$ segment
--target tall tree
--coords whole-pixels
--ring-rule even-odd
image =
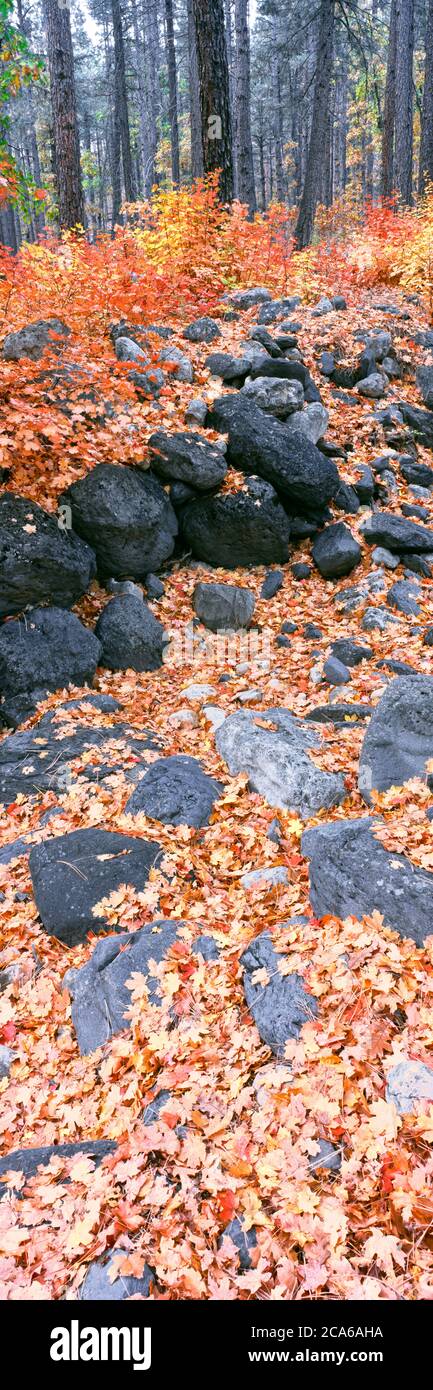
[[[233,197],[232,129],[229,90],[229,77],[225,33],[223,0],[193,0],[200,93],[202,150],[204,173],[220,170],[220,194],[223,202],[230,202]]]
[[[238,196],[241,202],[247,204],[251,215],[256,211],[256,200],[251,125],[250,55],[250,43],[248,17],[248,0],[235,0],[236,68],[235,92],[236,118],[236,136],[238,183]]]
[[[171,142],[172,179],[175,184],[179,184],[180,178],[179,137],[177,87],[176,56],[174,31],[173,0],[165,0],[166,45],[169,93],[169,118]]]
[[[191,145],[191,172],[193,181],[203,175],[203,157],[201,135],[201,121],[200,98],[197,52],[193,6],[193,0],[187,0],[188,42],[189,101],[190,111]]]
[[[396,0],[396,45],[395,122],[395,186],[399,193],[402,201],[406,204],[412,204],[413,154],[413,64],[414,42],[414,0]]]
[[[394,143],[396,88],[396,12],[397,0],[391,0],[386,78],[382,132],[382,158],[381,193],[384,198],[389,198],[393,192],[394,184]]]
[[[54,175],[58,199],[59,224],[63,229],[85,224],[84,201],[81,175],[79,134],[78,127],[73,53],[69,10],[59,5],[57,0],[44,0],[44,7],[47,38],[53,130]]]
[[[425,190],[428,181],[433,184],[433,0],[429,0],[426,26],[424,83],[419,168],[419,190],[421,195]]]
[[[116,158],[120,136],[124,184],[125,198],[128,203],[134,201],[136,195],[131,148],[126,75],[124,39],[121,5],[120,0],[111,0],[111,8],[114,44],[114,100],[115,104],[114,115]]]
[[[301,248],[309,244],[312,236],[315,212],[319,195],[322,159],[325,146],[332,77],[335,9],[335,0],[320,0],[319,25],[311,128],[304,183],[299,212],[294,235],[297,246]]]

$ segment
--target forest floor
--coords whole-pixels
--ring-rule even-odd
[[[433,934],[421,947],[384,925],[379,913],[343,921],[329,913],[318,921],[310,905],[308,862],[299,845],[306,826],[361,817],[367,812],[356,778],[366,721],[322,724],[323,743],[312,755],[318,768],[344,774],[344,803],[304,821],[293,809],[277,810],[249,789],[245,773],[231,778],[216,749],[212,710],[283,707],[299,718],[329,699],[375,707],[387,687],[391,672],[378,663],[391,659],[432,676],[432,648],[423,641],[433,617],[433,580],[420,574],[418,615],[394,611],[395,623],[366,633],[361,626],[366,604],[381,605],[404,568],[384,569],[384,588],[349,614],[339,605],[339,593],[373,573],[374,561],[360,531],[367,509],[343,518],[361,542],[362,559],[351,577],[325,581],[315,567],[297,582],[291,564],[311,561],[311,540],[295,542],[282,585],[271,600],[259,596],[267,568],[214,570],[178,557],[164,567],[164,596],[150,608],[174,636],[193,620],[192,593],[200,577],[248,587],[256,597],[254,622],[269,635],[269,656],[230,665],[207,632],[207,651],[196,650],[193,661],[169,660],[153,673],[97,671],[93,690],[116,698],[119,712],[94,715],[83,688],[51,694],[25,728],[72,697],[80,699],[58,726],[70,733],[75,722],[107,728],[105,763],[113,761],[113,774],[99,783],[84,774],[98,759],[88,752],[65,791],[16,800],[0,810],[1,846],[26,836],[25,851],[0,868],[0,968],[17,967],[1,980],[0,1041],[14,1052],[10,1073],[1,1082],[1,1173],[6,1193],[0,1205],[0,1294],[9,1299],[76,1299],[89,1266],[115,1249],[112,1277],[141,1277],[146,1266],[152,1271],[149,1297],[157,1299],[430,1299],[433,1295],[432,1107],[402,1115],[386,1096],[387,1076],[403,1058],[431,1064],[433,1045],[431,1011]],[[49,834],[100,826],[159,841],[164,857],[139,895],[126,885],[109,904],[110,923],[127,931],[161,918],[182,920],[178,941],[157,973],[162,995],[160,1008],[148,1001],[142,975],[131,980],[130,1026],[87,1057],[79,1053],[64,974],[90,959],[96,937],[70,949],[44,931],[35,905],[27,849],[47,836],[43,816],[55,807],[62,811]],[[430,358],[415,336],[429,326],[420,307],[396,290],[352,294],[347,310],[315,318],[304,304],[296,308],[299,347],[329,411],[328,437],[346,450],[338,470],[349,485],[359,479],[359,467],[390,451],[377,411],[402,399],[421,405],[414,370]],[[224,786],[206,826],[175,827],[124,812],[130,786],[109,737],[117,723],[156,734],[164,755],[188,754]],[[13,452],[12,473],[4,485],[54,511],[63,488],[99,459],[92,418],[79,420],[88,442],[84,465],[53,394],[48,406],[57,455],[41,479],[31,455],[12,442],[13,428],[47,432],[45,416],[30,427],[37,364],[23,363],[21,388],[3,363],[3,382],[15,383],[2,411],[3,463]],[[318,1008],[278,1059],[261,1038],[245,1002],[241,954],[266,927],[289,970],[298,972]],[[427,871],[433,869],[433,825],[426,813],[433,797],[425,781],[413,779],[403,787],[372,795],[382,819],[381,843]],[[354,335],[389,330],[404,374],[379,402],[337,390],[319,369],[324,349],[352,361],[363,347]],[[195,381],[174,384],[160,419],[153,408],[129,404],[107,428],[121,436],[133,418],[136,456],[156,423],[183,430],[186,406],[198,395],[210,400],[224,389],[204,366],[209,347],[185,342],[180,332],[173,340],[194,362]],[[91,1140],[115,1141],[105,1158],[54,1156],[31,1177],[7,1168],[11,1151]],[[369,645],[374,656],[353,667],[342,693],[316,675],[334,640],[349,636]],[[107,600],[107,592],[96,580],[73,611],[92,628]],[[257,318],[256,309],[223,326],[218,348],[232,353]],[[400,515],[402,504],[420,502],[398,471],[385,508]],[[256,1236],[247,1260],[224,1233],[234,1217]],[[286,881],[243,884],[247,871],[284,867]],[[206,933],[218,947],[215,960],[191,953],[192,942]],[[320,1166],[318,1140],[333,1145],[334,1166]],[[245,475],[228,470],[224,488],[243,487]],[[288,647],[276,643],[284,621],[292,624]],[[64,360],[80,360],[80,344],[70,340]],[[417,461],[432,465],[432,450],[418,444]],[[144,1113],[162,1090],[167,1095],[159,1111]],[[421,499],[433,525],[433,491]],[[277,815],[281,838],[275,842],[267,833]],[[151,765],[160,753],[148,748],[142,758]],[[210,687],[203,693],[186,693],[193,683]],[[311,622],[321,630],[313,639],[304,630]],[[101,370],[95,353],[92,380]]]

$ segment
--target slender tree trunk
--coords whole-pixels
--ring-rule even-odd
[[[390,24],[389,33],[387,68],[384,107],[382,135],[382,168],[381,189],[382,197],[389,198],[393,192],[394,184],[394,141],[395,119],[396,83],[396,0],[391,0]]]
[[[137,80],[141,157],[143,187],[145,197],[148,197],[148,184],[150,165],[149,126],[146,95],[144,64],[144,53],[139,28],[139,23],[136,0],[134,0],[132,11],[132,17]]]
[[[396,0],[396,90],[395,113],[395,185],[403,203],[408,205],[412,203],[413,151],[413,63],[414,41],[414,0]]]
[[[232,143],[233,181],[233,195],[236,200],[239,196],[238,172],[237,161],[237,146],[235,136],[235,52],[233,36],[232,19],[232,0],[224,0],[226,45],[227,53],[229,88],[229,100],[232,123]]]
[[[428,182],[433,183],[433,0],[429,0],[427,19],[425,45],[425,64],[420,153],[419,182],[419,190],[422,195]]]
[[[172,174],[173,183],[180,184],[180,168],[179,143],[177,84],[176,61],[173,10],[173,0],[165,0],[166,45],[169,93],[169,118],[171,138],[171,152]]]
[[[53,122],[54,169],[58,200],[59,220],[61,228],[73,228],[84,223],[84,202],[81,176],[80,155],[72,42],[69,9],[59,7],[58,0],[44,0],[44,7],[47,36],[51,102]]]
[[[125,198],[127,202],[133,202],[135,198],[135,187],[131,149],[127,94],[125,58],[122,16],[120,0],[111,0],[111,8],[114,42],[115,96],[115,123],[119,127],[124,182]]]
[[[158,180],[157,166],[158,138],[159,134],[158,127],[160,107],[159,73],[160,61],[160,54],[157,0],[146,0],[146,4],[143,8],[146,42],[146,50],[148,62],[150,125],[149,140],[151,165],[149,175],[149,184],[148,193]]]
[[[248,20],[248,0],[235,0],[236,64],[236,131],[238,186],[238,195],[242,203],[247,204],[251,216],[255,213],[257,204],[255,191],[253,153],[251,131],[250,96],[250,44]]]
[[[187,0],[188,36],[189,91],[190,126],[191,130],[191,172],[193,181],[203,176],[203,158],[201,136],[201,121],[199,81],[196,40],[193,7],[193,0]]]
[[[311,240],[320,183],[320,175],[326,136],[327,115],[329,110],[333,60],[333,49],[335,6],[335,0],[321,0],[312,117],[312,122],[304,185],[295,233],[295,240],[298,247],[305,247]]]
[[[193,0],[200,88],[201,128],[204,172],[209,173],[220,170],[220,195],[223,202],[231,202],[233,197],[233,177],[232,136],[227,53],[225,36],[223,0]]]

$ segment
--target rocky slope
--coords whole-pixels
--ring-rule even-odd
[[[130,410],[128,429],[142,432],[142,458],[81,469],[76,459],[42,491],[32,472],[6,474],[0,496],[1,888],[0,898],[1,1288],[4,1297],[319,1298],[431,1297],[432,1035],[428,1013],[433,925],[433,337],[414,298],[364,295],[358,302],[275,300],[261,287],[233,296],[218,319],[199,319],[175,334],[165,325],[112,327],[113,383],[125,372],[146,412]],[[77,363],[66,324],[28,326],[4,342],[4,361],[21,361],[23,386],[50,363],[53,409],[67,411]],[[108,409],[93,390],[92,411]]]

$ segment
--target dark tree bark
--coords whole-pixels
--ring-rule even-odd
[[[158,126],[160,106],[159,74],[160,54],[157,0],[146,0],[146,5],[143,4],[143,15],[145,31],[146,52],[148,68],[150,128],[149,133],[149,152],[150,164],[148,186],[148,194],[158,181],[157,164],[158,136]]]
[[[196,40],[193,7],[193,0],[187,0],[188,36],[189,95],[190,122],[191,134],[191,172],[193,181],[203,175],[203,158],[201,136],[201,119],[199,81]]]
[[[81,176],[79,136],[77,114],[73,54],[69,10],[60,7],[56,0],[44,0],[44,7],[47,36],[50,89],[53,125],[54,174],[58,199],[59,223],[62,228],[73,228],[84,223],[84,202]]]
[[[176,57],[174,31],[173,8],[172,0],[165,0],[166,45],[169,93],[169,117],[171,140],[171,152],[172,174],[173,183],[180,184],[180,174],[179,139]]]
[[[118,138],[117,127],[120,136],[125,196],[126,202],[133,202],[136,194],[132,160],[128,109],[123,29],[121,7],[120,0],[111,0],[111,10],[114,41],[115,97],[115,107],[114,122],[116,130],[114,144],[117,151]]]
[[[382,166],[381,193],[384,198],[390,197],[394,187],[394,142],[396,87],[396,0],[392,0],[391,6],[386,80],[382,135]]]
[[[233,172],[231,116],[229,94],[229,78],[225,34],[223,0],[193,0],[200,92],[202,150],[204,173],[210,173],[220,169],[220,195],[223,202],[231,202],[233,197]]]
[[[429,0],[426,29],[425,46],[425,59],[424,82],[420,151],[419,188],[420,194],[424,193],[427,183],[433,183],[433,0]]]
[[[404,204],[412,204],[413,152],[413,63],[414,41],[414,0],[396,0],[396,86],[395,109],[395,186]]]
[[[333,49],[335,6],[335,0],[321,0],[319,22],[319,34],[318,38],[311,132],[308,150],[305,178],[299,213],[294,235],[297,246],[301,248],[309,244],[313,233],[314,219],[319,193],[322,162],[326,139],[326,130],[330,99],[333,62]]]
[[[248,0],[235,0],[236,66],[236,132],[238,187],[238,195],[241,202],[247,205],[252,216],[256,210],[256,201],[251,126],[250,57],[250,42],[248,20]]]

